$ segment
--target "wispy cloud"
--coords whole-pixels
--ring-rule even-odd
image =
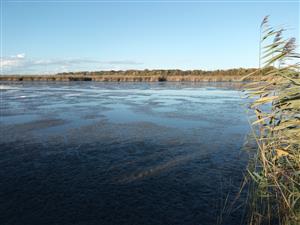
[[[5,73],[53,73],[69,71],[87,70],[92,70],[101,66],[108,68],[110,67],[115,68],[115,66],[132,66],[141,65],[143,63],[132,60],[108,60],[106,61],[88,58],[78,58],[58,59],[60,58],[54,59],[39,59],[27,58],[23,52],[14,56],[0,58],[1,62],[0,67],[5,75]]]
[[[15,67],[17,67],[21,65],[22,63],[23,60],[24,62],[25,54],[23,53],[19,54],[18,54],[15,56],[8,57],[4,58],[0,58],[1,62],[0,63],[0,68]]]
[[[118,61],[102,61],[103,64],[116,65],[140,65],[144,63],[142,63],[130,60],[120,60]]]

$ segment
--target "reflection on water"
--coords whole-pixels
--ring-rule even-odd
[[[217,219],[222,216],[222,224],[240,224],[243,217],[243,207],[228,215],[221,212],[226,198],[233,200],[242,180],[247,160],[241,149],[248,130],[248,125],[237,84],[215,83],[122,83],[64,82],[58,83],[2,83],[1,88],[1,97],[0,184],[0,200],[0,224],[73,224],[216,224]]]

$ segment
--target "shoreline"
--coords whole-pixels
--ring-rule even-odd
[[[19,74],[5,75],[0,76],[0,81],[80,81],[125,82],[161,82],[165,81],[184,82],[184,81],[191,82],[236,82],[240,81],[249,74],[253,76],[249,76],[242,81],[259,81],[262,77],[258,74],[254,74],[258,70],[254,68],[238,68],[240,69],[216,70],[212,71],[196,70],[129,70],[121,71],[123,70],[115,71],[114,70],[108,71],[98,71],[90,72],[86,71],[62,73],[43,75],[35,74],[37,75],[23,75]]]
[[[236,75],[238,76],[230,76],[226,75],[222,76],[204,75],[193,76],[191,75],[181,75],[159,76],[124,76],[112,75],[114,76],[106,75],[96,75],[92,76],[86,75],[21,75],[5,76],[0,76],[0,81],[87,81],[110,82],[163,82],[167,81],[176,82],[240,82],[244,76]],[[260,80],[260,76],[251,76],[242,81],[256,81]]]

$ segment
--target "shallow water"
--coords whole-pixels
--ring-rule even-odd
[[[0,224],[13,225],[40,224],[80,224],[85,225],[104,224],[216,224],[222,216],[222,224],[241,224],[244,212],[243,207],[233,210],[244,201],[243,195],[232,208],[231,213],[222,210],[225,203],[228,207],[235,197],[243,178],[247,161],[246,155],[242,149],[249,127],[238,85],[222,83],[99,83],[93,82],[35,83],[1,83],[1,98],[0,183]]]

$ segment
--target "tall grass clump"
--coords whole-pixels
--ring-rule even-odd
[[[265,17],[261,25],[260,46],[259,60],[260,68],[254,73],[257,74],[261,77],[259,82],[252,82],[245,87],[248,96],[252,99],[250,107],[255,113],[254,121],[251,121],[253,132],[258,148],[248,166],[250,185],[249,219],[248,223],[253,225],[260,224],[300,225],[300,105],[300,94],[299,55],[296,51],[296,42],[295,38],[286,39],[284,36],[285,28],[275,28],[269,25],[268,17]]]

